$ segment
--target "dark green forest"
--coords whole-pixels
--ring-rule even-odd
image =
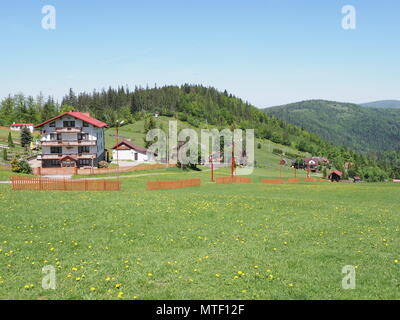
[[[146,113],[158,113],[185,121],[196,127],[205,128],[209,125],[213,125],[219,128],[254,128],[257,138],[270,140],[277,143],[293,147],[301,151],[308,152],[315,156],[326,157],[331,160],[336,168],[344,171],[344,163],[348,162],[354,164],[348,172],[350,176],[359,175],[370,181],[387,179],[398,174],[382,159],[374,158],[353,150],[358,148],[350,148],[339,142],[335,144],[323,139],[316,133],[309,132],[303,127],[291,124],[269,115],[245,101],[230,94],[226,91],[220,92],[216,88],[185,84],[181,86],[169,86],[148,88],[136,87],[132,90],[126,87],[110,88],[99,91],[75,93],[72,89],[63,98],[61,103],[57,103],[50,97],[44,99],[41,95],[36,98],[22,95],[10,96],[1,101],[0,118],[0,125],[8,125],[13,122],[33,123],[37,124],[54,116],[60,112],[73,110],[84,112],[90,112],[92,116],[106,122],[111,126],[118,120],[125,120],[127,124],[144,117]]]
[[[397,109],[371,108],[362,107],[356,104],[319,100],[309,100],[281,106],[264,109],[266,113],[289,123],[303,127],[308,130],[316,133],[325,139],[339,145],[344,145],[354,150],[365,152],[371,154],[389,151],[399,148],[400,128],[400,110]]]

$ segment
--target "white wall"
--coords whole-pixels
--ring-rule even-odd
[[[137,162],[138,163],[155,161],[153,157],[148,158],[147,154],[146,153],[142,153],[132,149],[128,150],[118,150],[118,159],[121,160],[128,160]],[[117,159],[117,150],[113,149],[113,161],[115,162]],[[135,153],[139,154],[138,155],[138,159],[139,160],[135,161]]]
[[[56,128],[63,128],[63,121],[75,121],[75,127],[82,128],[82,133],[89,133],[88,141],[97,141],[97,146],[90,146],[90,153],[95,154],[99,157],[104,151],[104,129],[96,127],[88,123],[88,127],[83,127],[83,121],[68,115],[64,116],[55,120],[55,127],[50,127],[50,123],[43,125],[42,130],[42,141],[51,141],[50,137],[50,133],[56,133]],[[62,133],[61,136],[62,140],[68,141],[71,140],[77,140],[77,133]],[[63,154],[78,154],[78,147],[72,147],[70,150],[63,146],[62,151]],[[50,154],[50,147],[43,147],[43,154]]]

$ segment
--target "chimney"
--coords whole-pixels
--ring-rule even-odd
[[[86,112],[82,113],[82,114],[88,117],[90,117],[90,113],[89,112]]]

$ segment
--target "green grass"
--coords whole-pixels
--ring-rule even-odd
[[[0,128],[0,144],[6,144],[7,146],[8,140],[8,136],[10,131],[11,133],[11,134],[13,141],[18,142],[20,141],[20,132],[18,131],[13,131],[6,129]]]
[[[215,185],[209,182],[210,172],[189,172],[165,176],[122,179],[122,192],[40,192],[28,191],[12,192],[9,185],[0,185],[1,238],[0,247],[0,299],[118,299],[119,292],[123,292],[122,299],[369,299],[399,298],[399,265],[394,262],[400,255],[398,248],[400,244],[399,229],[400,219],[398,203],[399,184],[308,183],[276,185],[263,185],[259,183]],[[175,190],[146,191],[145,184],[148,180],[201,177],[202,187]],[[41,286],[43,265],[54,265],[57,271],[57,290],[43,290]],[[341,289],[342,269],[345,265],[357,266],[357,286],[355,290]],[[256,169],[254,180],[270,177],[276,169]],[[227,175],[229,170],[219,169],[216,175]],[[23,289],[26,284],[33,288]]]
[[[144,146],[145,142],[144,141],[145,136],[144,131],[144,120],[139,120],[131,124],[125,125],[119,128],[119,142],[123,139],[130,139],[133,144],[140,146]],[[188,123],[177,120],[170,117],[161,116],[158,118],[154,118],[158,128],[162,128],[167,134],[169,127],[169,121],[178,121],[178,130],[191,127]],[[106,144],[106,148],[110,149],[115,146],[116,142],[116,128],[111,128],[106,130],[105,135]],[[201,129],[195,128],[197,130]]]

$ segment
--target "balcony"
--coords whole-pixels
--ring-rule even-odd
[[[76,154],[60,154],[54,153],[56,154],[46,154],[38,155],[37,160],[60,160],[65,157],[68,156],[78,159],[94,159],[98,156],[95,154],[88,153]]]
[[[58,133],[80,133],[82,130],[82,128],[76,127],[60,127],[55,129],[55,131]]]
[[[42,140],[41,139],[40,144],[42,147],[45,146],[49,147],[54,146],[96,146],[97,141],[95,140]]]

